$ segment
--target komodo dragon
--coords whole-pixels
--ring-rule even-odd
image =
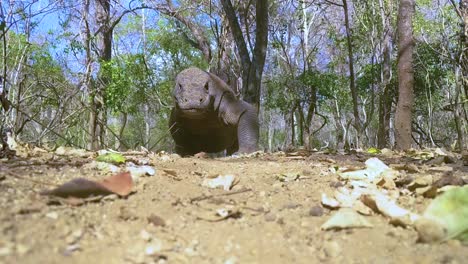
[[[228,155],[235,153],[250,153],[257,149],[259,133],[259,124],[256,109],[251,105],[241,100],[237,99],[232,89],[223,81],[215,75],[194,67],[181,71],[177,76],[173,94],[175,105],[172,109],[169,125],[171,134],[176,144],[175,152],[183,156],[192,155],[201,152],[220,152],[226,150]]]

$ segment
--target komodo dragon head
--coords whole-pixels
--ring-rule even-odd
[[[233,92],[215,76],[195,67],[191,67],[184,70],[177,75],[176,82],[173,93],[176,108],[180,114],[181,114],[195,118],[198,116],[202,116],[207,112],[215,109],[214,104],[218,105],[225,91],[231,93]]]

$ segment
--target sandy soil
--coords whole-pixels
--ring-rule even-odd
[[[453,240],[438,244],[417,243],[417,234],[413,229],[393,226],[384,216],[375,214],[367,218],[375,227],[334,231],[321,231],[320,226],[333,214],[332,210],[320,207],[321,192],[329,193],[341,184],[336,175],[330,172],[331,167],[362,166],[368,155],[336,155],[314,154],[307,157],[266,154],[258,157],[244,158],[182,158],[172,155],[135,155],[130,158],[135,162],[146,161],[157,170],[155,176],[140,178],[134,187],[134,192],[125,199],[113,195],[79,206],[63,204],[38,194],[42,190],[49,188],[48,183],[59,184],[77,177],[96,179],[104,178],[105,174],[85,166],[92,158],[69,158],[52,155],[44,157],[0,161],[0,263],[323,263],[468,263],[468,248]],[[200,186],[205,176],[234,174],[240,182],[229,191]],[[408,194],[398,200],[401,205],[416,212],[422,212],[431,199]],[[381,158],[386,164],[412,162],[423,171],[428,166],[417,161]],[[302,177],[292,182],[281,182],[277,176],[285,173],[299,173]],[[454,175],[467,176],[466,166],[453,164]],[[214,213],[221,208],[229,210],[233,215],[224,220]],[[432,172],[439,176],[445,172]]]

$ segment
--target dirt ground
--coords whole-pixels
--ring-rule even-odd
[[[132,194],[125,198],[110,195],[100,200],[77,206],[60,203],[38,193],[50,187],[46,184],[60,184],[77,177],[100,179],[108,174],[84,166],[93,158],[63,157],[51,154],[38,158],[0,160],[0,263],[238,263],[468,263],[468,247],[454,240],[436,244],[417,243],[417,233],[413,229],[394,226],[382,215],[375,214],[366,217],[374,227],[323,232],[320,227],[334,212],[321,206],[321,194],[331,192],[341,184],[336,175],[329,170],[333,167],[363,166],[369,154],[333,155],[313,153],[309,156],[290,156],[274,153],[252,157],[230,158],[181,158],[174,155],[134,155],[129,158],[136,163],[148,163],[157,171],[154,176],[138,178]],[[233,174],[240,181],[229,191],[208,188],[201,185],[205,176]],[[406,195],[397,200],[403,207],[421,213],[431,200],[422,196]],[[388,164],[413,162],[422,171],[429,166],[416,160],[378,157]],[[457,163],[452,166],[454,175],[467,177],[467,167]],[[284,182],[278,179],[279,174],[299,173],[300,177],[294,181]],[[226,219],[216,216],[216,210],[223,208],[233,213]],[[444,172],[432,172],[437,176]]]

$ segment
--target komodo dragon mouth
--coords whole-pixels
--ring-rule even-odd
[[[181,108],[177,109],[181,112],[178,112],[183,116],[194,118],[198,118],[197,117],[201,118],[205,116],[206,116],[207,112],[209,112],[205,109],[201,108]]]

